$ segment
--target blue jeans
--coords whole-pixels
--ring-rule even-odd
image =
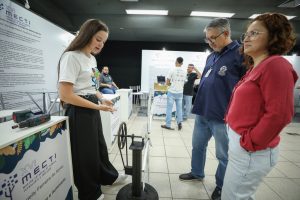
[[[219,162],[215,176],[216,180],[216,185],[220,188],[222,188],[223,184],[224,177],[227,165],[228,159],[228,135],[227,135],[225,123],[223,122],[212,120],[207,120],[204,116],[196,115],[193,134],[192,143],[192,159],[191,163],[192,167],[191,171],[194,176],[201,178],[205,177],[204,171],[206,158],[206,154],[208,142],[212,136],[215,138],[216,156]]]
[[[248,152],[240,146],[240,138],[241,136],[234,131],[228,126],[229,146],[229,160],[224,180],[224,186],[222,190],[222,200],[255,200],[255,193],[259,185],[263,180],[264,177],[270,172],[277,162],[279,154],[279,150],[278,146],[274,148],[266,148],[266,149],[254,152]]]
[[[172,111],[173,105],[175,100],[176,106],[176,116],[177,124],[181,123],[182,121],[182,104],[183,94],[181,93],[174,93],[168,92],[167,95],[167,100],[166,117],[166,125],[167,127],[171,127]]]
[[[105,88],[101,89],[101,93],[106,94],[115,94],[115,89],[116,91],[115,87],[111,87],[113,88]]]
[[[191,111],[192,103],[192,97],[194,96],[184,95],[183,96],[183,105],[182,103],[183,110],[182,108],[183,112],[183,119],[187,119],[189,116]]]

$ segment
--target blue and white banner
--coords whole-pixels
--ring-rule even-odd
[[[151,111],[152,115],[159,116],[164,116],[166,115],[167,101],[167,92],[155,91],[154,90],[154,95],[152,109]],[[176,108],[176,104],[173,104],[172,111],[172,115],[175,116]]]
[[[70,164],[70,158],[68,155],[68,132],[64,127],[63,122],[60,122],[46,129],[17,142],[4,148],[0,149],[0,200],[50,200],[73,199]]]

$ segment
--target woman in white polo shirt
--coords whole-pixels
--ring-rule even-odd
[[[99,53],[103,47],[108,37],[108,27],[101,21],[94,19],[89,19],[81,27],[79,33],[65,51],[60,59],[58,71],[59,75],[59,92],[61,100],[66,104],[66,111],[65,115],[69,117],[70,134],[73,166],[74,178],[75,184],[78,190],[78,196],[80,200],[90,200],[103,199],[104,196],[101,190],[101,185],[111,185],[120,177],[117,171],[109,161],[107,148],[103,134],[99,110],[113,112],[112,101],[102,101],[102,95],[97,90],[93,81],[94,74],[92,69],[97,67],[96,59],[92,54]],[[99,105],[98,101],[102,102]]]

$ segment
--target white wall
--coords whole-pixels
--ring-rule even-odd
[[[205,66],[206,59],[209,54],[205,52],[197,52],[175,51],[151,50],[142,50],[142,63],[141,86],[141,91],[148,91],[153,88],[155,82],[157,82],[157,76],[164,75],[162,76],[167,76],[169,70],[175,67],[175,62],[177,57],[182,57],[184,61],[183,62],[183,68],[186,69],[189,64],[194,64],[197,69],[202,72]]]

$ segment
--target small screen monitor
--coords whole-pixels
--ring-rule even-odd
[[[165,81],[165,76],[157,76],[157,82],[161,84],[165,84],[166,80]]]

